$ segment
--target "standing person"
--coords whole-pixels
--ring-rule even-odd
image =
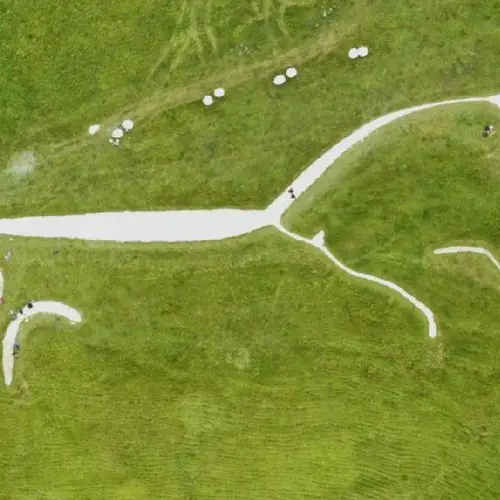
[[[288,189],[288,193],[290,194],[292,200],[296,199],[296,195],[295,195],[293,187],[291,187]]]
[[[33,303],[32,301],[28,301],[27,306],[28,309],[32,309],[33,307]]]
[[[491,135],[495,132],[493,125],[485,125],[485,126],[483,130],[483,137],[485,137],[485,138]]]

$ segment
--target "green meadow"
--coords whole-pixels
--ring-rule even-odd
[[[222,242],[190,244],[115,244],[0,236],[0,258],[11,249],[12,259],[4,262],[6,303],[0,308],[0,324],[6,329],[11,311],[29,300],[59,300],[81,311],[81,325],[41,316],[22,327],[13,385],[0,391],[0,500],[170,499],[175,500],[256,499],[381,500],[496,499],[500,490],[499,379],[500,273],[484,255],[434,255],[436,248],[460,245],[484,246],[500,259],[500,148],[497,134],[485,140],[480,135],[485,123],[497,124],[500,110],[485,103],[448,106],[418,113],[385,126],[339,159],[286,213],[285,227],[309,238],[324,229],[329,250],[351,268],[396,282],[432,309],[438,324],[438,338],[429,339],[425,320],[416,309],[390,290],[349,276],[314,249],[269,228]],[[223,0],[140,3],[136,0],[69,3],[32,1],[0,6],[0,106],[0,218],[105,211],[233,207],[265,208],[313,159],[368,120],[403,107],[450,98],[493,95],[500,92],[498,0],[486,4],[355,1],[340,4],[302,0],[236,3]],[[136,126],[117,149],[109,146],[106,134],[124,118],[133,118]],[[291,65],[298,67],[299,77],[278,89],[271,78]],[[227,96],[207,109],[201,98],[220,85]],[[353,62],[346,57],[349,47],[368,45],[370,56]],[[100,122],[102,132],[90,138],[87,127]],[[27,171],[18,162],[35,158]]]

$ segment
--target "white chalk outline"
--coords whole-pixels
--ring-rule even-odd
[[[332,254],[324,244],[324,231],[320,232],[314,238],[309,239],[291,232],[286,229],[281,225],[276,225],[277,229],[284,234],[298,241],[306,243],[318,249],[322,252],[338,267],[348,274],[354,277],[373,282],[388,288],[394,291],[408,301],[424,315],[428,323],[428,334],[431,339],[437,337],[437,324],[435,320],[434,313],[427,306],[397,284],[381,278],[368,274],[355,271],[344,264]]]
[[[36,314],[46,314],[62,316],[74,323],[79,323],[82,319],[81,314],[76,310],[63,303],[54,301],[38,301],[33,303],[33,308],[24,307],[22,315],[18,313],[18,317],[9,323],[3,341],[3,355],[2,360],[5,385],[10,386],[13,380],[14,360],[13,352],[20,327],[25,320]]]
[[[134,211],[95,213],[76,215],[29,217],[9,219],[0,219],[0,234],[34,237],[79,239],[97,241],[134,242],[183,242],[216,241],[249,233],[261,228],[280,224],[281,218],[291,204],[316,182],[340,156],[380,128],[400,118],[413,113],[450,104],[458,104],[476,102],[489,102],[500,107],[500,94],[488,97],[477,97],[449,100],[416,106],[393,112],[370,121],[332,147],[316,160],[295,179],[291,185],[294,191],[295,199],[291,198],[287,188],[264,210],[215,209],[209,210]]]
[[[449,254],[464,253],[471,253],[486,255],[500,272],[500,262],[495,258],[491,252],[486,249],[482,247],[462,246],[456,246],[452,247],[448,247],[436,249],[433,253],[437,255]]]
[[[274,226],[283,233],[297,240],[305,242],[318,248],[336,265],[352,276],[378,283],[395,291],[409,301],[423,313],[428,320],[430,337],[436,337],[437,328],[432,311],[421,302],[397,285],[386,280],[352,270],[343,264],[327,250],[320,238],[309,240],[286,230],[281,224],[281,218],[291,204],[316,182],[340,156],[380,128],[400,118],[416,112],[444,105],[477,102],[489,102],[500,107],[500,94],[487,97],[477,97],[449,100],[416,106],[393,112],[380,117],[364,125],[335,145],[311,164],[290,186],[294,192],[294,198],[289,195],[288,188],[281,194],[264,210],[250,210],[224,209],[191,211],[187,210],[174,211],[99,213],[67,216],[37,217],[26,217],[11,219],[0,219],[0,234],[4,234],[31,237],[80,239],[98,241],[135,242],[186,242],[220,240],[249,233],[266,226]],[[4,360],[5,358],[5,342],[4,338]]]

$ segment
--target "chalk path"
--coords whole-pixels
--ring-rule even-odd
[[[468,253],[472,253],[481,254],[487,256],[494,265],[500,272],[500,263],[489,251],[484,248],[480,247],[460,246],[453,247],[442,248],[434,250],[434,254],[440,255],[445,254]]]
[[[335,257],[326,247],[324,243],[324,231],[319,232],[314,238],[309,239],[289,231],[278,223],[277,229],[291,238],[295,240],[303,242],[312,246],[320,250],[331,261],[338,267],[348,274],[354,277],[373,282],[388,288],[397,293],[409,302],[423,314],[428,324],[428,333],[429,337],[433,338],[437,336],[437,326],[433,312],[424,304],[398,285],[387,280],[368,274],[355,271],[348,267]]]
[[[28,217],[13,219],[0,219],[0,234],[52,238],[64,238],[103,241],[134,242],[190,242],[214,240],[220,240],[249,233],[271,223],[263,210],[214,209],[216,210],[189,210],[145,212],[122,212],[94,213],[78,215],[58,216]]]
[[[188,242],[218,240],[246,234],[263,227],[279,224],[282,216],[293,202],[287,191],[288,187],[264,210],[217,209],[213,210],[184,210],[141,212],[115,212],[43,217],[28,217],[9,219],[0,219],[0,234],[35,237],[80,239],[99,241],[136,242]],[[444,105],[477,102],[489,102],[500,107],[500,94],[495,96],[466,98],[419,105],[390,113],[367,123],[342,140],[317,159],[291,183],[297,199],[321,177],[334,162],[347,151],[362,141],[376,130],[400,118],[417,112]]]
[[[81,316],[79,312],[72,308],[60,302],[50,301],[38,301],[33,303],[33,309],[24,308],[24,314],[20,315],[8,325],[3,341],[3,356],[2,360],[4,377],[5,384],[8,386],[12,384],[13,379],[14,361],[13,351],[17,336],[21,326],[24,321],[34,315],[39,313],[62,316],[75,323],[81,322]]]

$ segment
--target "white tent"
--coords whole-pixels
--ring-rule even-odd
[[[213,100],[212,96],[208,95],[205,95],[202,101],[205,106],[209,106],[213,104]]]
[[[363,46],[358,48],[358,53],[360,57],[366,57],[368,55],[369,51],[367,47]]]
[[[225,94],[225,90],[222,88],[216,88],[213,93],[215,97],[220,98],[224,96]]]
[[[298,72],[296,68],[292,67],[288,68],[287,67],[286,73],[286,77],[291,78],[293,78],[297,76]]]
[[[355,59],[358,58],[359,54],[358,49],[356,48],[351,48],[348,53],[348,57],[351,59]]]
[[[100,125],[96,124],[92,125],[91,125],[88,130],[88,133],[93,136],[94,135],[100,130]]]
[[[277,75],[276,75],[273,80],[274,85],[278,86],[283,85],[286,81],[286,76],[281,74]]]
[[[122,127],[125,131],[129,131],[133,129],[134,125],[133,121],[129,119],[127,119],[122,122]]]
[[[112,138],[118,139],[119,138],[123,137],[124,133],[122,129],[120,128],[116,128],[112,133]]]

